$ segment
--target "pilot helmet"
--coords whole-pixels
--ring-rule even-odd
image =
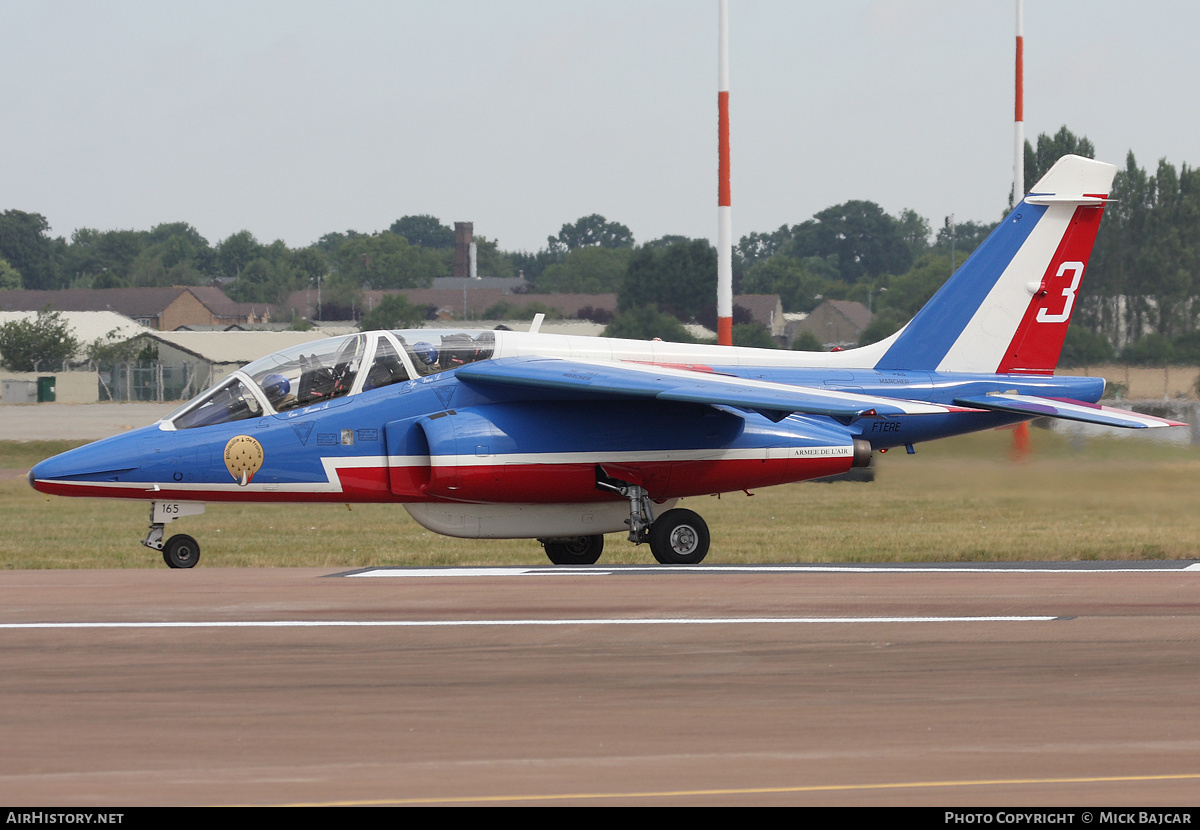
[[[261,384],[261,387],[273,406],[276,405],[284,399],[290,391],[290,380],[285,376],[278,373],[271,373],[264,377]]]
[[[414,344],[413,351],[425,364],[430,365],[437,363],[439,355],[437,348],[430,343],[425,341],[421,341]]]

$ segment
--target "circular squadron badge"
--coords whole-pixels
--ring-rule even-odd
[[[264,451],[262,445],[254,438],[248,435],[239,435],[230,439],[225,446],[224,455],[224,464],[231,475],[239,485],[246,486],[264,463]]]

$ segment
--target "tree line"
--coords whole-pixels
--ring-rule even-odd
[[[78,229],[68,239],[50,237],[48,220],[39,214],[7,209],[0,217],[0,288],[83,288],[194,285],[219,281],[233,300],[278,304],[288,292],[322,283],[326,318],[344,318],[362,308],[362,290],[429,287],[435,277],[450,274],[455,233],[434,216],[408,215],[377,232],[330,232],[308,247],[292,249],[280,240],[263,244],[246,229],[212,245],[187,222],[164,223],[147,231]],[[1200,173],[1162,160],[1152,174],[1139,167],[1131,151],[1116,177],[1064,354],[1064,362],[1100,362],[1118,356],[1134,362],[1200,361]],[[873,201],[851,201],[827,208],[801,223],[742,236],[734,251],[735,292],[779,294],[785,311],[809,311],[825,299],[858,300],[876,313],[863,343],[884,338],[908,320],[986,237],[1007,211],[999,204],[994,222],[932,223],[910,209],[891,216]],[[638,245],[627,226],[593,214],[566,224],[536,252],[502,250],[496,241],[476,235],[479,273],[488,276],[523,276],[535,293],[617,293],[619,311],[609,330],[625,336],[688,337],[680,322],[715,322],[716,251],[707,240],[668,235]],[[1034,183],[1065,153],[1095,157],[1091,142],[1064,127],[1053,135],[1043,134],[1025,148],[1025,181]],[[393,301],[383,315],[408,321],[419,319],[422,311]],[[735,318],[735,338],[762,342],[762,334]]]

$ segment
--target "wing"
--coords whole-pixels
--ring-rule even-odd
[[[955,403],[973,408],[1009,412],[1027,415],[1052,417],[1114,427],[1133,428],[1147,428],[1187,425],[1182,423],[1147,415],[1069,399],[1041,397],[1011,393],[991,393],[986,395],[956,398]]]
[[[950,411],[960,411],[960,407],[950,406],[754,380],[686,369],[634,363],[623,364],[535,357],[514,357],[480,362],[462,367],[457,373],[458,378],[470,383],[495,384],[622,397],[637,397],[737,407],[754,410],[777,421],[793,413],[830,416],[845,419],[873,416],[944,413]]]

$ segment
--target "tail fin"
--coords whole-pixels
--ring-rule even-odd
[[[1116,167],[1070,154],[1060,159],[890,344],[875,368],[1048,375],[1054,372]]]

